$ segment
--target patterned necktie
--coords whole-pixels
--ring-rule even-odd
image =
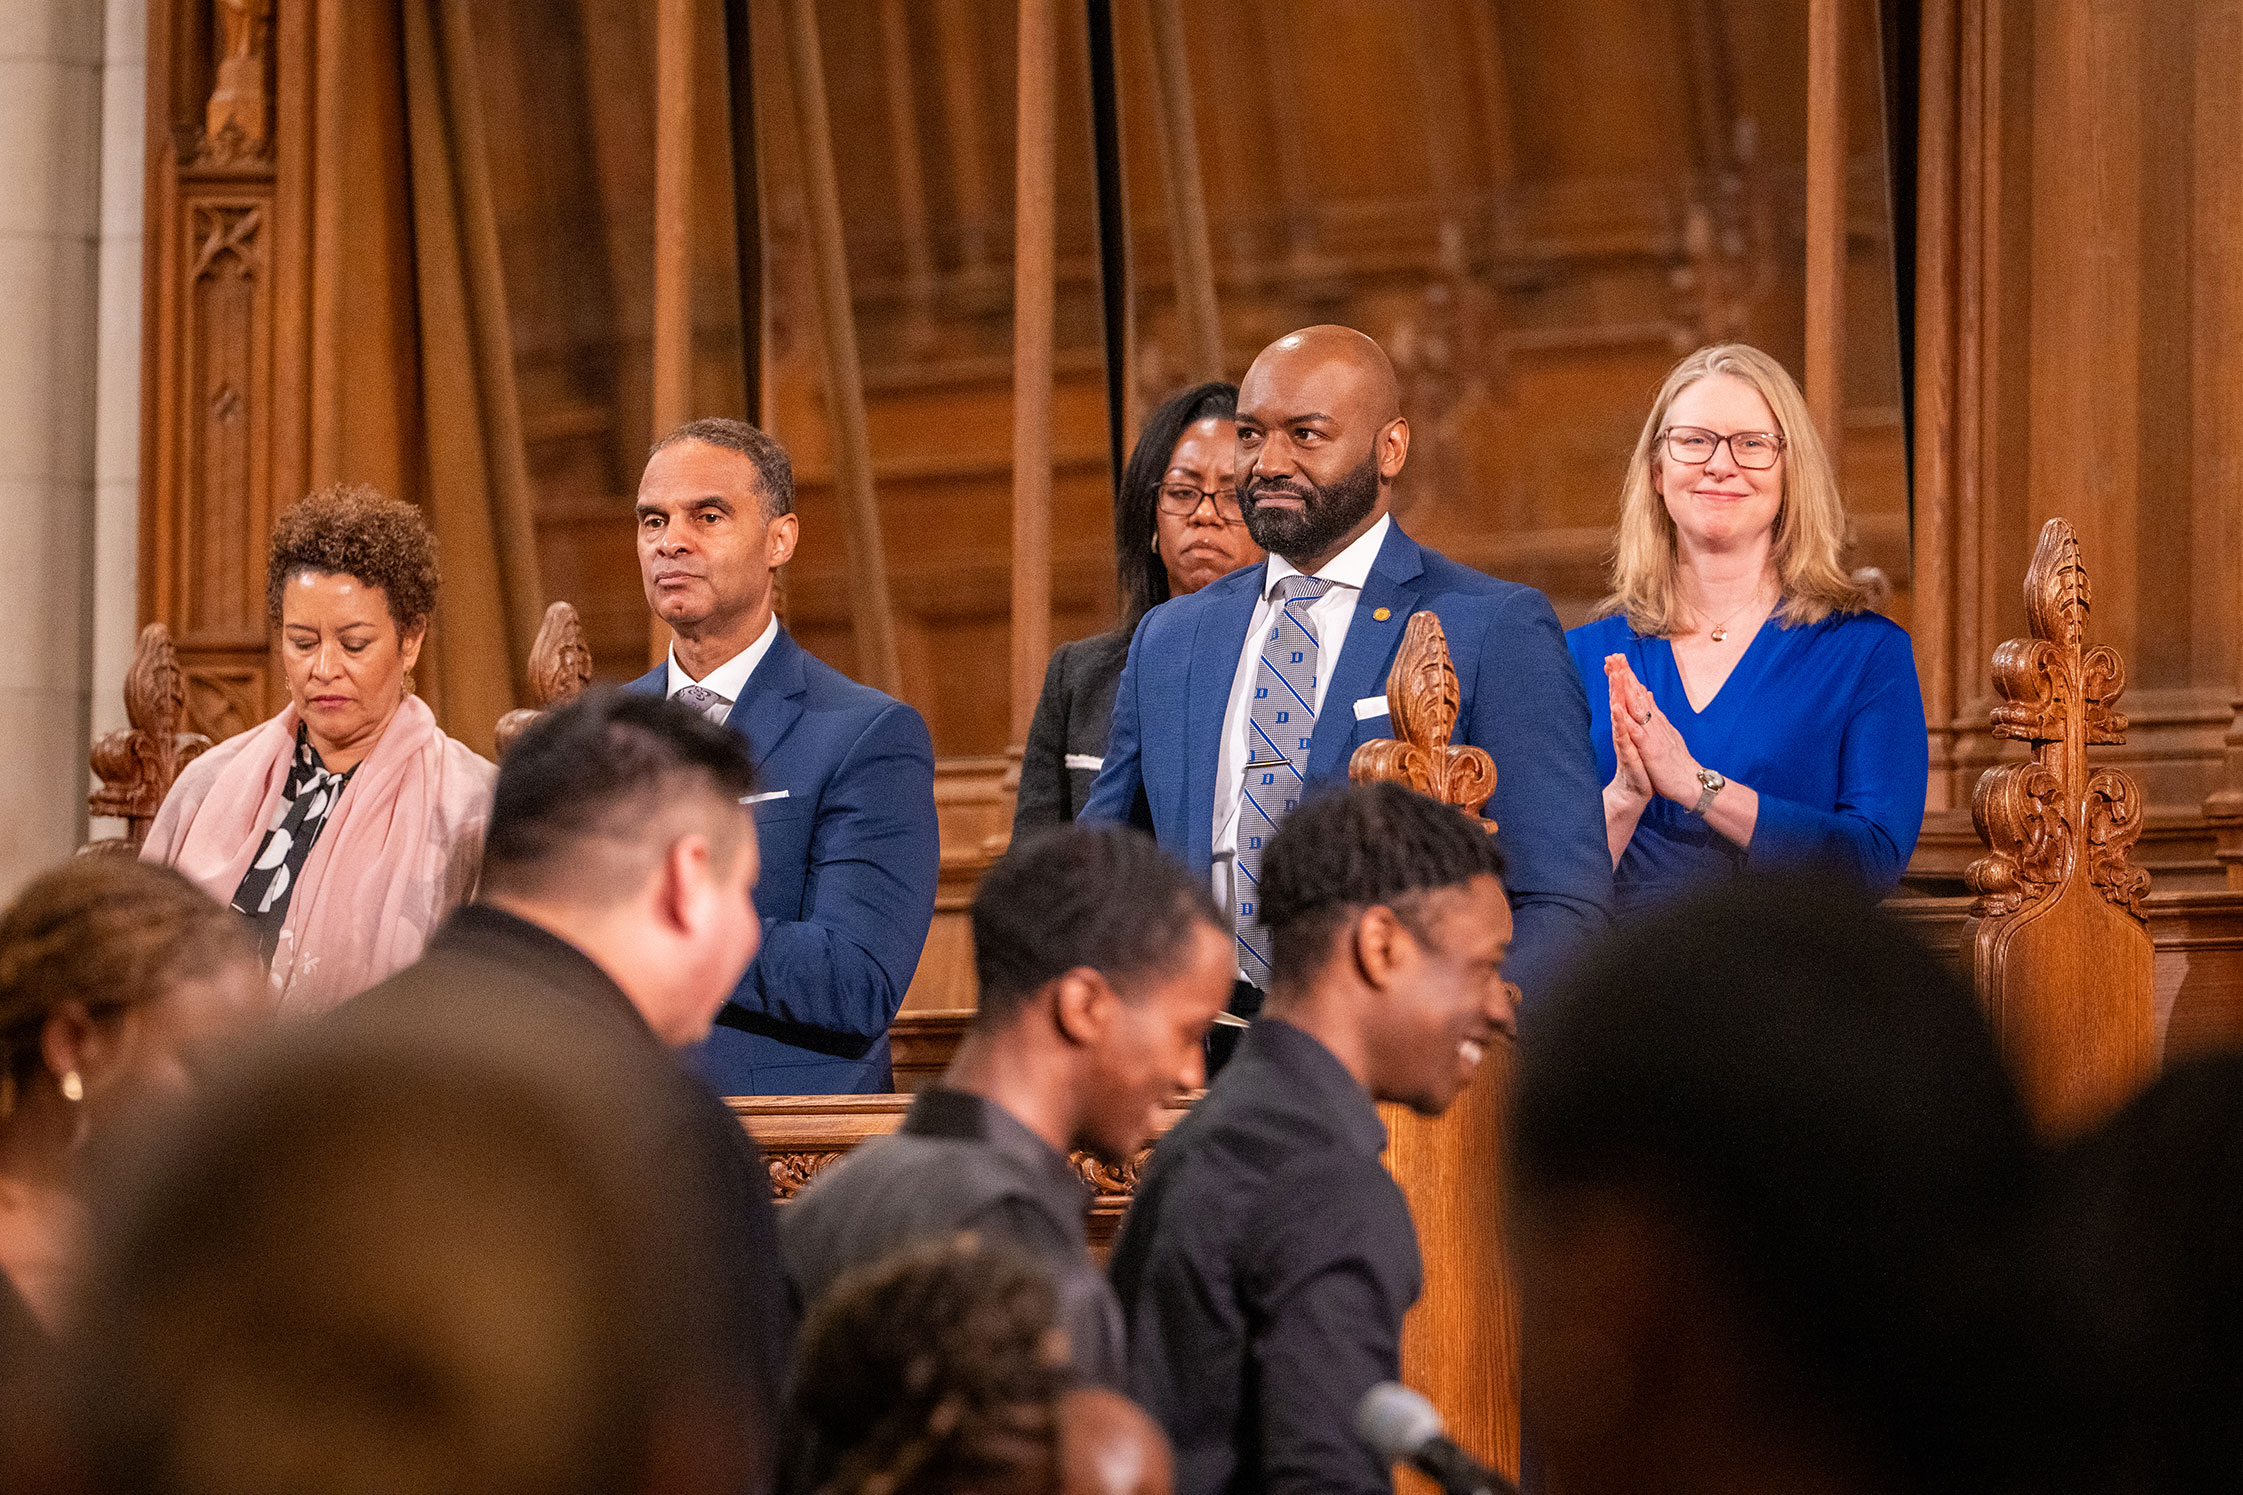
[[[1249,714],[1248,753],[1237,825],[1234,889],[1234,923],[1243,974],[1257,987],[1269,987],[1269,940],[1260,919],[1258,890],[1265,848],[1287,813],[1301,801],[1314,726],[1320,647],[1308,609],[1334,584],[1331,580],[1295,574],[1281,579],[1275,591],[1281,605],[1272,617],[1255,674]]]
[[[672,698],[700,712],[718,725],[725,725],[732,703],[717,693],[697,684],[689,684],[680,688]]]

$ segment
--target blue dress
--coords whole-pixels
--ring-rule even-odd
[[[1623,616],[1608,617],[1569,631],[1567,642],[1585,685],[1600,779],[1608,784],[1616,768],[1604,657],[1621,653],[1701,764],[1755,790],[1761,798],[1750,849],[1738,847],[1675,802],[1654,796],[1615,870],[1616,903],[1623,912],[1648,906],[1705,881],[1741,870],[1834,870],[1880,898],[1896,886],[1913,851],[1923,820],[1928,774],[1926,722],[1912,648],[1906,631],[1877,613],[1833,614],[1818,624],[1793,627],[1766,621],[1704,712],[1692,709],[1667,639],[1638,637]]]

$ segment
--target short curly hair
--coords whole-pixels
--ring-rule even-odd
[[[276,628],[281,621],[283,592],[289,579],[301,572],[344,575],[383,591],[391,617],[402,634],[425,626],[432,615],[440,582],[436,539],[416,506],[389,498],[368,484],[335,484],[314,492],[282,513],[273,530],[268,562],[267,595],[269,620]]]
[[[1505,868],[1494,838],[1479,819],[1390,781],[1341,787],[1312,797],[1288,815],[1265,854],[1259,887],[1262,920],[1269,932],[1273,983],[1291,991],[1318,977],[1331,953],[1336,933],[1352,916],[1373,905],[1387,906],[1418,937],[1425,934],[1418,912],[1420,900],[1431,891],[1461,887],[1482,874],[1502,880]]]
[[[1071,1379],[1050,1276],[1015,1247],[969,1233],[917,1242],[842,1275],[812,1307],[804,1324],[792,1399],[800,1486],[822,1495],[1024,1495],[1057,1487],[1056,1399]]]

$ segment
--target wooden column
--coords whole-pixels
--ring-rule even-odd
[[[2196,409],[2193,455],[2200,510],[2208,516],[2207,548],[2222,559],[2229,577],[2243,580],[2243,360],[2236,352],[2243,339],[2243,171],[2234,163],[2243,158],[2243,91],[2232,86],[2243,77],[2243,6],[2228,3],[2197,7],[2193,42],[2197,75],[2195,161],[2202,163],[2193,190],[2195,220],[2191,259],[2196,340],[2193,348],[2191,393]],[[2205,799],[2202,811],[2216,833],[2216,854],[2229,890],[2243,891],[2243,641],[2229,649],[2235,700],[2223,740],[2218,784]],[[2243,604],[2243,585],[2202,587],[2206,604],[2190,622],[2192,633],[2208,641],[2219,634],[2219,613],[2225,612],[2231,629]]]
[[[940,0],[935,12],[943,114],[951,177],[960,223],[960,266],[969,271],[981,269],[989,255],[988,237],[994,212],[981,126],[984,105],[974,10],[971,0]]]
[[[1155,79],[1159,96],[1159,132],[1181,347],[1178,352],[1187,380],[1222,378],[1224,361],[1190,71],[1180,0],[1152,0],[1150,12],[1154,42]]]
[[[299,117],[313,68],[313,10],[306,5],[242,7],[221,33],[201,0],[152,0],[149,6],[139,596],[141,622],[167,622],[177,649],[188,730],[218,741],[266,718],[284,697],[267,638],[262,560],[278,502],[302,493],[308,421],[279,408],[310,385],[306,240],[310,215],[307,129]],[[269,68],[286,109],[261,92]]]
[[[894,175],[896,221],[903,251],[905,296],[909,319],[908,334],[915,345],[924,346],[934,338],[932,319],[934,279],[911,56],[908,20],[903,0],[880,0],[879,8],[892,170]]]
[[[901,677],[874,483],[853,309],[850,297],[815,0],[784,0],[788,49],[811,240],[824,380],[832,429],[836,484],[844,513],[858,679],[892,695],[901,693]]]
[[[653,429],[657,438],[692,417],[692,274],[695,0],[657,0],[655,45],[656,69],[653,373]]]
[[[651,425],[656,439],[692,418],[692,216],[694,89],[694,0],[657,0],[655,15],[655,165]],[[659,616],[650,615],[649,663],[663,662],[673,634]]]
[[[1952,760],[1950,727],[1956,710],[1952,647],[1954,574],[1951,564],[1956,472],[1956,335],[1959,261],[1956,225],[1957,125],[1957,22],[1954,0],[1926,0],[1921,11],[1914,415],[1915,544],[1911,555],[1916,597],[1912,625],[1922,683],[1932,759],[1928,809],[1947,810],[1955,803],[1951,777],[1943,771]]]
[[[1843,0],[1808,0],[1808,118],[1806,209],[1806,313],[1805,392],[1811,417],[1836,467],[1843,442],[1844,393],[1843,388],[1848,189]]]
[[[1019,0],[1015,268],[1011,661],[1011,743],[1024,745],[1050,651],[1050,532],[1055,291],[1056,0]]]

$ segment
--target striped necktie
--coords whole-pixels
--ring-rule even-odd
[[[1314,728],[1320,645],[1308,613],[1314,602],[1335,584],[1330,580],[1296,574],[1280,579],[1275,590],[1280,605],[1271,619],[1254,676],[1249,714],[1248,753],[1238,817],[1234,882],[1234,924],[1242,972],[1256,987],[1269,987],[1269,936],[1259,917],[1259,884],[1266,846],[1286,815],[1300,803]]]
[[[698,684],[687,684],[674,693],[673,699],[698,711],[718,725],[725,725],[733,703],[717,693]]]

